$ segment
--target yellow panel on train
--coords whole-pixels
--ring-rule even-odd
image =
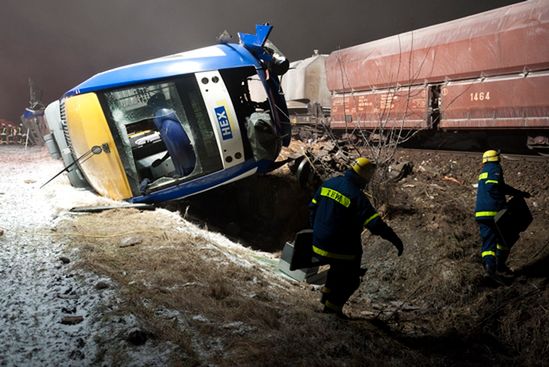
[[[68,127],[75,155],[79,157],[87,152],[94,146],[102,146],[107,143],[109,152],[104,151],[86,160],[81,166],[83,172],[94,189],[100,194],[116,200],[127,199],[133,196],[119,155],[107,122],[96,94],[92,93],[87,93],[70,97],[65,100],[65,107]]]

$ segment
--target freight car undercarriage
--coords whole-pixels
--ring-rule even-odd
[[[505,153],[527,155],[538,155],[549,156],[549,143],[548,132],[541,130],[537,131],[527,130],[486,130],[482,131],[466,130],[453,131],[435,130],[429,131],[420,131],[411,139],[400,145],[405,148],[418,148],[444,150],[475,151],[480,152],[490,149],[498,149]]]
[[[494,130],[403,130],[399,132],[404,136],[412,136],[409,139],[398,144],[402,148],[482,152],[488,149],[499,149],[502,153],[525,155],[537,155],[549,157],[549,132],[545,130],[499,130]],[[338,128],[329,130],[331,135],[340,140],[349,140],[360,145],[360,141],[367,139],[369,144],[376,144],[389,141],[388,133],[380,134],[376,131]],[[294,133],[300,135],[299,127],[296,127]],[[314,124],[301,124],[300,126],[314,126]]]

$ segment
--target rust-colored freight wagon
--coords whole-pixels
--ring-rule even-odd
[[[479,145],[489,145],[500,141],[498,136],[505,136],[536,142],[537,148],[549,148],[549,0],[531,0],[471,16],[333,52],[326,61],[328,87],[332,93],[332,128],[341,130],[386,128],[421,129],[433,132],[447,131],[482,132],[483,140]]]
[[[398,91],[379,90],[359,92],[346,94],[334,94],[332,98],[331,125],[333,129],[357,128],[366,129],[374,129],[379,126],[379,121],[385,121],[385,128],[422,129],[428,127],[428,113],[429,89],[425,86],[411,86],[407,88],[403,88]]]
[[[531,73],[527,76],[517,76],[493,78],[488,78],[478,81],[467,81],[449,82],[441,90],[442,99],[441,107],[443,114],[438,127],[445,129],[467,129],[471,128],[498,129],[504,128],[523,129],[547,128],[549,124],[549,72]]]

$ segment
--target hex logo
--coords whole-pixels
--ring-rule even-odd
[[[227,114],[227,112],[224,106],[220,106],[215,108],[216,117],[221,131],[221,133],[223,140],[227,140],[232,138],[233,136],[229,120]]]

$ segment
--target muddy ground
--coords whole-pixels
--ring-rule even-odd
[[[365,233],[363,263],[368,269],[361,286],[344,310],[353,320],[345,321],[320,313],[318,286],[292,280],[277,270],[282,245],[298,230],[307,226],[307,206],[311,193],[301,189],[288,169],[245,180],[182,202],[171,203],[152,211],[120,209],[90,214],[70,214],[71,206],[113,204],[89,193],[71,188],[63,177],[40,191],[39,185],[61,168],[61,164],[48,158],[44,150],[0,147],[1,199],[0,222],[5,234],[0,238],[0,260],[2,276],[2,315],[0,322],[0,365],[111,365],[238,366],[431,365],[545,365],[549,349],[548,314],[549,224],[548,172],[549,160],[503,160],[507,183],[534,194],[527,200],[535,219],[513,249],[509,263],[519,274],[506,286],[497,286],[484,278],[480,263],[478,230],[472,216],[479,156],[400,150],[396,159],[414,163],[413,173],[394,185],[389,201],[381,208],[387,221],[403,239],[406,247],[402,257],[385,241]],[[294,142],[291,148],[298,152],[303,146]]]

